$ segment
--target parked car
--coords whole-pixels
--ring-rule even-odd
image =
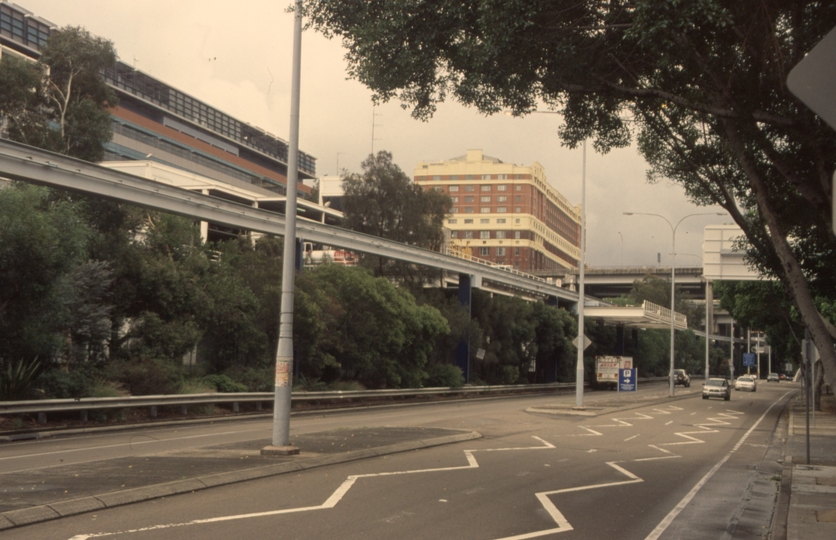
[[[755,392],[757,388],[757,383],[755,377],[751,376],[740,376],[735,382],[735,390],[747,390],[753,392]]]
[[[731,386],[726,379],[718,378],[710,378],[705,383],[703,387],[702,394],[702,399],[708,399],[711,397],[721,397],[725,400],[729,402],[731,394]]]
[[[780,379],[777,373],[769,373],[767,378],[767,382],[780,382]]]
[[[690,377],[684,369],[674,369],[674,385],[682,385],[686,387],[690,387],[691,380]]]
[[[784,381],[787,380],[787,377],[784,373],[780,374],[779,379],[780,381]]]

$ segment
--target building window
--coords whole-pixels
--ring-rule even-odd
[[[521,221],[518,217],[517,219],[516,217],[515,222],[517,224],[521,223]]]
[[[521,211],[521,207],[515,207],[515,213],[520,213]]]
[[[451,192],[458,192],[459,190],[459,186],[457,185],[451,185],[448,187],[448,191]]]
[[[443,187],[441,186],[433,186],[432,188],[434,191],[443,192]]]
[[[496,250],[496,254],[498,257],[503,256],[505,256],[506,248],[504,247],[497,247]]]
[[[491,179],[491,175],[487,174],[483,174],[481,177],[482,180],[489,180]]]
[[[473,213],[474,209],[473,207],[465,207],[464,209],[464,213]]]
[[[472,239],[473,237],[473,231],[464,231],[464,238],[467,239]]]
[[[474,201],[474,196],[465,196],[464,198],[464,202],[467,203],[473,203]]]
[[[466,224],[473,224],[473,219],[469,218],[467,219],[465,219],[464,222]]]
[[[457,180],[458,178],[458,176],[456,175],[450,175],[449,179],[452,180]]]
[[[521,251],[519,247],[515,248],[515,256],[519,256],[520,255],[520,251]]]
[[[495,221],[499,224],[504,224],[506,223],[506,219],[504,218],[500,218]]]
[[[520,239],[521,237],[521,232],[519,231],[515,231],[515,239]]]
[[[491,210],[490,207],[481,207],[480,210],[481,213],[490,213]]]
[[[457,224],[457,219],[449,219],[447,220],[448,224]]]
[[[497,207],[497,213],[505,213],[507,212],[507,208],[505,207]]]
[[[490,239],[490,231],[480,231],[480,239]]]
[[[485,192],[486,191],[491,191],[491,185],[482,185],[481,187],[481,191]]]
[[[471,192],[475,191],[475,186],[471,184],[469,185],[465,185],[465,191]]]
[[[482,196],[479,200],[483,203],[490,203],[491,201],[491,197],[489,196]]]
[[[507,197],[505,196],[498,196],[497,198],[497,202],[502,203],[507,202]]]
[[[490,256],[490,248],[488,247],[480,247],[480,256],[485,257]]]
[[[459,212],[459,209],[455,207],[454,207],[450,209],[450,213],[453,214],[455,214]]]
[[[507,185],[503,184],[499,185],[497,185],[497,191],[506,191],[507,189]]]
[[[453,230],[450,235],[452,239],[454,239],[458,238],[458,232],[459,231]]]
[[[521,202],[521,197],[522,196],[519,195],[515,196],[515,202]]]
[[[490,219],[482,218],[481,220],[480,218],[480,223],[483,224],[488,224],[490,223]]]
[[[440,181],[441,180],[441,176],[439,175],[433,175],[432,180],[436,181]]]
[[[507,179],[507,175],[505,174],[499,174],[497,177],[502,180]]]
[[[452,197],[451,198],[451,199],[454,204],[457,203],[458,203],[458,197],[456,196]]]
[[[520,184],[516,185],[516,191],[522,191],[522,186],[523,185]]]
[[[474,176],[472,175],[466,175],[465,179],[468,180],[473,180],[474,178]]]
[[[506,237],[506,232],[504,231],[496,231],[496,235],[495,238],[500,239],[505,239]]]

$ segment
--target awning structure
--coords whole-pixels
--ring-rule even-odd
[[[640,306],[584,306],[584,313],[586,317],[603,319],[607,324],[622,325],[626,327],[637,328],[670,329],[671,320],[671,310],[650,302],[646,301]],[[680,330],[687,330],[687,316],[674,312],[674,328]]]

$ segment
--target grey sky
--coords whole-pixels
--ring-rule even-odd
[[[289,132],[292,15],[285,11],[291,0],[241,0],[234,2],[211,0],[19,0],[15,3],[60,26],[79,25],[114,43],[121,60],[241,120],[260,127],[286,140]],[[410,177],[418,161],[449,159],[474,148],[507,162],[528,165],[537,160],[544,166],[550,183],[576,204],[581,201],[582,151],[562,148],[556,134],[560,115],[534,114],[522,119],[499,115],[488,117],[454,103],[445,103],[428,123],[416,121],[394,101],[373,111],[368,88],[347,79],[341,44],[309,31],[303,35],[300,149],[316,157],[318,175],[337,173],[337,167],[358,173],[362,161],[373,149],[391,151],[395,161]],[[669,183],[646,184],[644,161],[632,147],[601,156],[589,149],[587,163],[587,264],[593,266],[656,265],[656,253],[662,253],[662,266],[670,264],[671,229],[659,217],[623,216],[624,211],[659,213],[674,223],[689,213],[717,211],[689,204],[682,189]],[[677,265],[701,266],[702,231],[705,224],[731,222],[729,217],[703,216],[686,219],[677,231]]]

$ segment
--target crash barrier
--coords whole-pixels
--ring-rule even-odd
[[[40,423],[46,423],[48,413],[79,411],[82,421],[87,421],[87,412],[131,408],[149,408],[151,418],[157,416],[157,407],[179,406],[181,414],[187,414],[189,406],[224,404],[231,404],[233,412],[238,412],[241,403],[254,403],[256,410],[261,410],[264,403],[273,403],[274,392],[251,392],[247,393],[211,393],[93,398],[64,399],[0,402],[0,415],[37,414]],[[392,398],[410,398],[430,396],[462,396],[479,394],[498,395],[509,393],[539,393],[551,390],[574,389],[575,383],[548,383],[542,384],[447,387],[344,391],[293,391],[291,397],[293,403],[324,401],[333,402],[367,399]],[[639,378],[639,382],[649,382],[668,381],[667,377]]]

